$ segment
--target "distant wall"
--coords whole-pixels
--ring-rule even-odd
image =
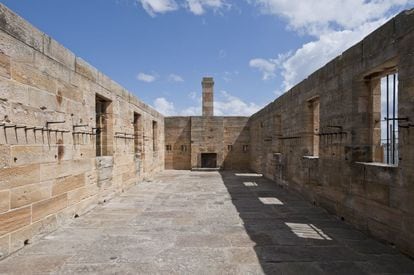
[[[191,117],[165,117],[165,146],[171,146],[170,150],[165,150],[165,169],[187,170],[191,170]]]
[[[171,146],[171,150],[166,150],[166,169],[188,169],[201,167],[201,153],[217,153],[217,166],[230,170],[245,170],[249,169],[249,142],[250,138],[248,126],[247,127],[248,117],[224,117],[216,116],[204,117],[200,116],[198,117],[165,117],[165,142],[166,146]],[[244,151],[244,146],[247,146]]]
[[[164,120],[162,115],[140,101],[129,92],[63,47],[50,37],[35,28],[1,4],[0,6],[0,258],[24,246],[25,240],[29,241],[43,233],[50,232],[77,215],[81,215],[86,211],[141,180],[164,168]],[[105,142],[104,156],[96,157],[96,112],[95,103],[97,95],[107,101],[108,108],[102,119],[106,124],[102,138]],[[139,114],[138,124],[134,132],[134,113]],[[157,126],[154,134],[154,120]],[[64,123],[46,123],[64,121]]]
[[[395,244],[404,252],[414,255],[414,58],[414,9],[400,14],[320,69],[276,100],[252,116],[249,123],[251,139],[250,167],[268,177],[299,191],[310,200],[336,214],[361,229],[379,238]],[[379,76],[394,68],[398,71],[399,87],[398,111],[399,117],[408,119],[400,122],[400,137],[399,144],[400,159],[398,167],[374,163],[380,159],[379,122],[381,120],[379,92],[380,88]],[[312,127],[314,119],[319,119],[320,124],[317,128]],[[314,109],[315,105],[319,105],[319,114],[315,114]]]

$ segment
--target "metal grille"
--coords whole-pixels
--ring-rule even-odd
[[[381,125],[381,144],[383,149],[384,155],[384,163],[390,164],[397,165],[399,157],[398,146],[399,135],[398,130],[398,120],[399,122],[398,113],[398,74],[396,73],[386,75],[386,76],[381,79],[381,118],[382,116]]]

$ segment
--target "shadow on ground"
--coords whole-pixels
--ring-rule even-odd
[[[221,176],[248,234],[251,240],[255,243],[254,250],[265,274],[362,274],[385,273],[414,274],[414,265],[411,260],[401,255],[394,249],[370,238],[344,222],[329,214],[322,208],[314,206],[303,199],[297,193],[287,190],[268,180],[256,174],[221,172]]]

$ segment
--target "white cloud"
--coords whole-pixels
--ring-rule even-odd
[[[233,77],[237,77],[239,75],[239,71],[235,70],[236,71],[225,71],[222,76],[222,79],[226,82],[231,82],[233,79]]]
[[[332,24],[336,24],[345,29],[352,29],[371,21],[376,21],[381,18],[395,6],[403,6],[414,2],[411,0],[320,0],[298,0],[294,1],[278,0],[257,0],[253,2],[262,9],[260,10],[264,13],[277,15],[287,19],[289,26],[295,30],[303,30],[307,33],[315,34],[319,34],[327,28],[331,28]]]
[[[158,13],[164,13],[174,11],[178,9],[178,7],[177,3],[173,0],[138,0],[136,1],[140,2],[145,11],[152,16],[154,16]]]
[[[185,5],[189,11],[196,15],[200,15],[204,14],[206,9],[211,9],[218,10],[225,7],[230,7],[230,5],[223,0],[186,0],[186,5]]]
[[[166,116],[170,116],[175,114],[175,108],[173,103],[168,101],[163,97],[159,97],[161,98],[156,98],[154,101],[154,107],[157,111]]]
[[[278,69],[283,79],[283,84],[278,88],[276,93],[280,95],[282,91],[286,91],[332,59],[362,39],[372,31],[388,20],[397,10],[401,10],[408,4],[414,4],[414,0],[311,0],[288,1],[284,0],[249,0],[249,2],[259,6],[263,13],[275,15],[287,20],[289,28],[298,32],[313,36],[313,40],[304,44],[294,52],[279,56],[276,60],[259,58],[253,60],[259,60],[255,67],[261,69],[264,74],[263,78],[274,76]],[[273,70],[271,64],[275,64],[275,70]],[[259,64],[264,64],[260,68]]]
[[[202,107],[200,106],[193,106],[183,109],[180,113],[180,115],[187,116],[201,116],[202,112]]]
[[[184,82],[184,80],[180,75],[174,74],[170,74],[168,77],[168,81],[173,82]]]
[[[248,103],[235,96],[232,95],[225,91],[221,92],[224,100],[220,101],[214,101],[214,114],[218,116],[249,116],[255,113],[263,107],[251,102]]]
[[[225,0],[183,0],[178,3],[174,0],[135,0],[141,4],[145,11],[150,15],[154,17],[157,14],[161,14],[178,10],[181,6],[185,8],[192,13],[196,15],[201,15],[205,13],[206,9],[213,9],[215,12],[224,8],[229,8],[232,6]]]
[[[249,65],[250,67],[255,68],[262,72],[263,76],[262,78],[263,80],[267,80],[271,78],[275,77],[276,64],[271,60],[268,60],[260,58],[257,58],[250,60]]]
[[[150,74],[142,73],[142,72],[138,74],[137,77],[138,80],[141,81],[149,83],[154,82],[157,78],[158,77],[154,74]]]
[[[254,103],[248,103],[239,98],[228,93],[229,92],[221,91],[221,100],[214,101],[214,114],[217,116],[249,116],[260,110],[262,106],[260,106]],[[174,103],[169,101],[162,97],[155,100],[153,105],[156,110],[163,114],[167,116],[181,115],[182,116],[201,116],[202,112],[201,100],[192,93],[190,93],[190,97],[194,99],[195,106],[192,106],[179,110],[176,109]]]
[[[284,61],[281,65],[281,72],[283,79],[283,87],[285,91],[291,88],[296,84],[308,76],[313,72],[324,65],[330,60],[334,58],[353,45],[362,39],[369,33],[385,22],[385,18],[377,21],[364,24],[353,30],[333,31],[322,35],[316,40],[305,44]]]

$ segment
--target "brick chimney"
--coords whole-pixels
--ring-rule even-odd
[[[202,115],[205,116],[214,116],[214,90],[213,92],[214,85],[214,81],[212,77],[204,77],[202,81]]]

